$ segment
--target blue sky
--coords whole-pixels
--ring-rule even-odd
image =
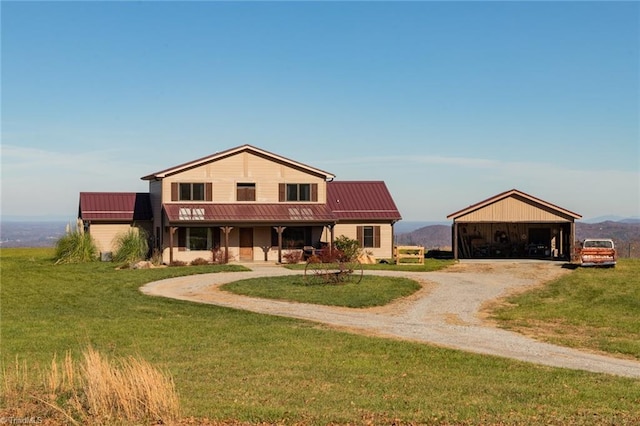
[[[336,174],[339,180],[385,180],[405,221],[446,221],[446,215],[513,187],[582,215],[586,219],[605,215],[640,216],[640,2],[9,2],[1,2],[2,43],[2,216],[75,217],[79,191],[147,191],[144,175],[246,143]]]

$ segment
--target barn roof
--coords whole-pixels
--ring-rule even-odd
[[[397,221],[401,219],[401,216],[386,185],[383,181],[333,181],[327,183],[327,204],[338,220],[386,220]]]
[[[151,207],[150,198],[148,193],[125,192],[80,192],[79,212],[78,215],[82,220],[89,221],[103,221],[126,222],[141,220],[151,220],[153,215]]]
[[[575,219],[579,219],[583,216],[553,204],[525,193],[516,189],[509,190],[467,207],[454,213],[448,214],[447,219],[456,219],[467,214],[485,207],[510,197],[519,197],[539,206],[552,210]]]
[[[255,155],[302,170],[315,175],[321,176],[327,180],[333,179],[336,176],[327,172],[304,164],[253,146],[247,144],[215,153],[211,155],[182,164],[160,171],[148,175],[141,178],[143,180],[153,180],[160,179],[197,167],[225,158],[244,152],[249,152]]]
[[[321,223],[334,222],[335,218],[331,211],[323,204],[286,204],[282,203],[276,204],[262,204],[258,203],[244,204],[216,204],[172,203],[163,205],[165,212],[170,222],[215,222],[238,223],[242,222],[263,223],[312,222]]]

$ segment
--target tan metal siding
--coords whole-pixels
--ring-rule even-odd
[[[457,222],[559,222],[571,222],[570,218],[562,215],[549,209],[511,197],[510,197],[471,212],[456,219]]]
[[[309,173],[303,170],[297,169],[248,152],[242,152],[201,166],[190,169],[163,179],[163,196],[164,202],[171,202],[171,184],[177,182],[213,182],[213,203],[236,203],[236,183],[256,183],[256,203],[278,203],[278,184],[283,183],[316,183],[318,187],[318,203],[326,203],[326,183],[323,178]]]
[[[129,224],[91,224],[89,231],[95,242],[99,252],[113,252],[115,249],[114,244],[114,240],[119,234],[128,232],[131,227]]]
[[[390,224],[378,223],[360,223],[346,224],[342,223],[336,225],[334,229],[334,234],[336,238],[343,235],[351,239],[357,240],[358,238],[357,230],[359,226],[380,226],[380,248],[365,248],[364,251],[372,254],[375,258],[380,259],[384,258],[388,259],[393,256],[393,238],[392,227]],[[323,241],[328,241],[328,232],[326,232]]]

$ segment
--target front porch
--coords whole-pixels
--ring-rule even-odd
[[[293,250],[304,256],[304,250],[312,247],[316,249],[332,245],[334,240],[334,227],[332,223],[311,225],[298,223],[288,224],[264,224],[260,225],[242,224],[178,224],[165,227],[162,238],[162,263],[171,264],[181,262],[190,263],[197,259],[203,259],[209,262],[218,263],[241,262],[262,262],[283,263]]]

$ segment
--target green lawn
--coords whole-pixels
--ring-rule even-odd
[[[616,268],[580,268],[548,285],[508,299],[508,305],[497,310],[493,316],[503,327],[519,331],[555,343],[568,346],[597,350],[629,357],[640,359],[640,259],[620,259]]]
[[[179,391],[184,416],[251,422],[280,422],[286,424],[386,424],[395,423],[434,424],[634,424],[640,423],[640,381],[584,372],[551,368],[493,357],[481,356],[416,343],[376,338],[336,331],[314,323],[142,295],[138,289],[143,283],[178,275],[210,271],[217,267],[190,267],[149,270],[115,270],[110,263],[53,266],[51,250],[31,249],[4,249],[0,251],[1,279],[1,360],[5,368],[18,357],[46,366],[54,353],[61,354],[70,349],[77,357],[89,344],[105,354],[117,356],[138,355],[172,374]]]
[[[335,306],[358,308],[381,306],[399,298],[408,296],[422,287],[417,282],[404,278],[394,278],[374,276],[364,276],[359,284],[351,282],[342,284],[307,285],[302,275],[275,277],[241,280],[221,286],[222,289],[235,293],[249,296]]]

